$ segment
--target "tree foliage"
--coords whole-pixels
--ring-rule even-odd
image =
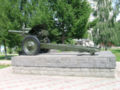
[[[2,43],[5,47],[5,52],[7,52],[6,50],[6,46],[10,48],[12,48],[16,46],[16,47],[20,46],[20,43],[19,43],[21,39],[19,35],[15,34],[12,34],[7,31],[10,29],[20,29],[21,25],[21,15],[18,4],[18,0],[14,1],[11,0],[11,2],[7,0],[0,0],[0,12],[1,10],[0,17],[0,33],[1,31],[0,35],[0,39],[1,45]]]
[[[58,39],[63,43],[66,41],[69,41],[69,39],[74,38],[78,38],[78,39],[83,37],[86,32],[87,28],[88,19],[90,15],[91,11],[90,5],[88,4],[86,0],[49,0],[49,1],[51,4],[51,8],[54,12],[54,18],[56,19],[55,26],[55,28],[56,26],[55,31],[58,31],[55,33],[59,33],[57,35],[62,39]]]
[[[99,20],[97,24],[94,28],[93,33],[93,37],[94,41],[97,45],[100,44],[104,44],[105,47],[111,46],[111,44],[115,44],[114,45],[118,43],[118,39],[117,34],[115,28],[115,19],[112,6],[112,1],[110,0],[94,0],[97,2],[97,6],[98,6],[97,10],[95,11],[97,15]]]
[[[114,1],[114,6],[113,11],[114,9],[114,15],[115,19],[116,19],[120,12],[120,8],[119,10],[120,6],[120,0],[114,0],[113,3]]]
[[[88,20],[91,10],[90,6],[86,0],[0,0],[0,12],[1,10],[0,17],[1,17],[0,20],[0,41],[6,41],[7,46],[11,48],[18,46],[20,46],[21,42],[21,38],[19,35],[10,33],[7,31],[12,29],[15,30],[21,30],[22,26],[25,25],[25,27],[32,27],[36,25],[43,24],[45,24],[50,35],[49,36],[50,40],[54,42],[61,43],[69,42],[72,38],[82,38],[87,30]]]

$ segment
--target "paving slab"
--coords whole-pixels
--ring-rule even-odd
[[[116,73],[116,77],[114,78],[97,78],[91,77],[93,78],[89,77],[78,77],[62,76],[53,76],[37,75],[21,74],[16,74],[12,73],[12,67],[9,67],[4,69],[0,69],[0,90],[120,90],[120,63],[117,63]]]
[[[11,61],[9,60],[0,60],[0,65],[11,65]]]

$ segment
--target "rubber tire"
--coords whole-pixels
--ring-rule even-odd
[[[35,36],[31,35],[29,35],[25,37],[22,43],[22,50],[25,55],[35,55],[39,54],[40,50],[40,43],[39,39]],[[26,40],[28,40],[31,39],[37,44],[37,48],[35,52],[31,54],[27,54],[24,49],[24,44]]]

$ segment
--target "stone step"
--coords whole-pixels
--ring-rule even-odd
[[[87,76],[94,77],[115,77],[116,59],[114,55],[110,52],[106,51],[108,52],[100,52],[95,54],[97,55],[91,56],[91,55],[87,53],[82,53],[70,52],[52,53],[43,54],[35,56],[17,56],[12,58],[12,62],[13,72],[16,73],[36,74],[45,75],[57,75],[78,76],[82,76],[89,77]]]
[[[96,53],[95,57],[90,55],[85,53],[85,54],[74,53],[72,52],[66,52],[68,53],[62,52],[64,53],[55,53],[43,54],[35,56],[17,56],[12,58],[12,64],[13,66],[17,66],[34,67],[48,67],[63,68],[63,67],[68,68],[95,68],[108,69],[106,68],[111,69],[115,69],[116,65],[116,59],[114,55],[110,52],[102,52]]]

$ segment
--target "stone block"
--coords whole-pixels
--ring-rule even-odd
[[[16,56],[12,58],[12,62],[13,72],[16,73],[34,74],[47,75],[54,75],[71,76],[78,76],[95,77],[113,77],[115,76],[116,60],[115,56],[110,52],[108,51],[101,51],[103,52],[98,52],[93,56],[89,55],[91,54],[85,53],[70,52],[54,53],[56,52],[49,53],[33,56]]]
[[[92,56],[88,54],[82,54],[70,52],[64,53],[66,52],[60,53],[52,53],[44,54],[33,56],[16,56],[12,58],[12,66],[17,66],[34,67],[47,67],[64,68],[95,68],[108,69],[106,68],[111,69],[115,69],[116,65],[116,60],[115,56],[110,52],[108,51],[106,52],[100,52],[95,54],[97,55],[93,56]]]
[[[52,75],[67,76],[74,76],[89,77],[108,77],[110,78],[115,77],[115,70],[113,69],[95,69],[81,68],[52,68],[48,67],[50,68],[46,67],[19,67],[13,66],[12,69],[14,73],[30,74],[35,74],[39,75],[37,74],[42,75]]]

